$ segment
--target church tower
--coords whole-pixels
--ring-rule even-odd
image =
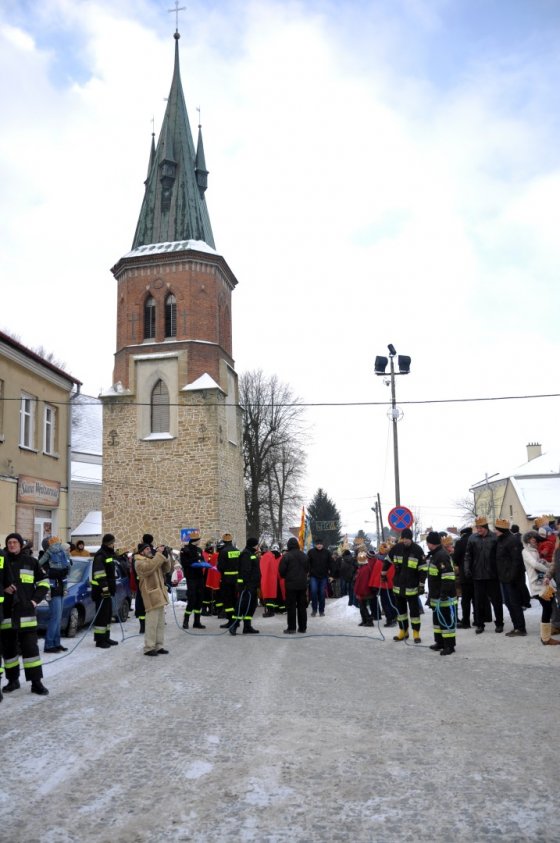
[[[198,528],[204,539],[215,539],[227,530],[243,546],[245,531],[242,442],[237,379],[232,356],[231,295],[238,282],[223,257],[216,250],[205,198],[208,178],[200,125],[195,150],[180,77],[179,34],[176,30],[173,78],[158,142],[152,139],[144,196],[131,250],[111,269],[117,282],[117,339],[112,388],[103,394],[103,530],[114,533],[120,546],[136,544],[145,532],[153,533],[156,541],[178,547],[181,528]]]

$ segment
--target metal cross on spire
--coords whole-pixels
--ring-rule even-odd
[[[198,113],[198,127],[201,128],[201,107],[197,105],[196,109]]]
[[[171,9],[168,10],[169,13],[175,12],[176,16],[176,32],[178,32],[178,28],[179,12],[185,10],[186,10],[186,6],[180,7],[179,4],[179,0],[175,0],[175,7]]]

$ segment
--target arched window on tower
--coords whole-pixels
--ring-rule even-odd
[[[152,390],[151,397],[151,433],[169,433],[170,421],[169,392],[164,382],[160,379],[156,383]]]
[[[177,333],[177,308],[176,299],[173,294],[169,294],[165,301],[165,337],[167,338],[176,337]]]
[[[144,339],[151,339],[155,338],[156,330],[156,303],[154,298],[150,296],[146,299],[144,307]]]

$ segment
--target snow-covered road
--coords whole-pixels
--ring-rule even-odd
[[[529,637],[511,640],[492,632],[459,631],[458,653],[443,659],[425,647],[404,644],[380,640],[379,631],[358,629],[359,614],[342,599],[328,601],[326,618],[309,619],[309,636],[283,636],[284,618],[263,619],[259,608],[254,625],[270,636],[223,635],[215,618],[206,620],[207,632],[186,634],[176,625],[172,607],[167,610],[166,642],[170,655],[145,659],[134,617],[123,627],[127,640],[108,651],[94,649],[90,634],[69,657],[44,663],[48,698],[31,695],[27,684],[0,703],[3,769],[0,808],[2,839],[14,843],[45,843],[161,841],[356,841],[558,841],[557,753],[560,650],[539,644],[537,607],[527,613]],[[423,645],[432,643],[430,615],[423,615]]]

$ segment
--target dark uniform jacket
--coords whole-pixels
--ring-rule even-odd
[[[428,566],[428,585],[430,604],[433,608],[437,601],[441,601],[445,604],[448,601],[453,601],[456,595],[455,576],[453,564],[451,557],[447,551],[440,545],[434,550],[429,553],[427,558]]]
[[[489,531],[485,537],[481,536],[477,533],[471,535],[468,541],[465,556],[464,570],[467,577],[471,576],[473,580],[498,580],[496,565],[496,535]]]
[[[22,629],[36,628],[37,624],[35,609],[32,603],[38,604],[45,598],[49,590],[49,581],[38,561],[33,557],[22,553],[14,554],[4,551],[4,588],[11,584],[15,584],[17,591],[13,594],[4,594],[2,629]]]
[[[496,567],[499,580],[503,583],[510,583],[523,584],[525,581],[525,568],[522,556],[522,550],[520,544],[510,531],[504,532],[502,536],[498,535],[496,541]]]
[[[186,580],[203,580],[204,576],[204,568],[200,567],[191,567],[196,563],[204,562],[202,551],[195,542],[190,542],[181,548],[180,561]]]
[[[399,542],[391,548],[383,565],[383,571],[387,571],[391,562],[394,564],[395,570],[393,585],[394,594],[404,597],[412,597],[419,594],[419,587],[425,583],[427,567],[423,550],[419,545],[413,542],[409,546]]]
[[[260,570],[259,559],[253,548],[246,547],[240,554],[238,558],[239,565],[238,572],[238,578],[237,580],[239,588],[245,588],[256,591],[260,584]]]
[[[307,555],[297,548],[287,550],[280,561],[279,570],[279,574],[285,581],[286,589],[291,590],[301,590],[306,589],[309,570],[309,561]]]
[[[218,569],[222,575],[222,581],[236,583],[238,578],[238,563],[240,552],[231,542],[226,542],[223,547],[219,552],[217,565]]]
[[[114,549],[103,544],[95,554],[92,565],[92,595],[94,600],[103,597],[114,596],[116,592],[116,578],[114,558]]]

